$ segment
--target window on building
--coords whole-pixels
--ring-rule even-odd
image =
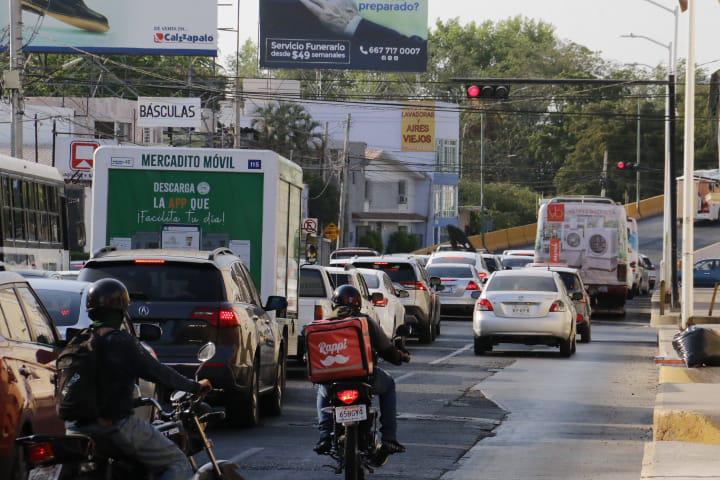
[[[94,125],[95,133],[95,138],[100,139],[111,139],[115,138],[115,123],[111,122],[95,121],[95,127]]]
[[[457,187],[450,185],[436,185],[434,188],[435,215],[441,218],[453,218],[458,216],[457,199]]]
[[[407,192],[407,182],[404,180],[402,180],[398,182],[398,192],[399,196],[398,201],[399,204],[404,205],[408,203]]]
[[[458,173],[458,140],[438,139],[436,147],[436,169],[438,172],[449,173]]]
[[[132,124],[128,123],[118,122],[116,125],[116,132],[119,137],[119,140],[123,141],[128,142],[133,140]]]

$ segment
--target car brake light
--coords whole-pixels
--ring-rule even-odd
[[[386,298],[381,299],[383,300],[378,300],[373,302],[373,305],[379,307],[384,307],[388,305],[388,299]]]
[[[162,259],[135,259],[134,262],[136,264],[164,264],[166,260]]]
[[[349,405],[353,403],[358,399],[359,395],[359,391],[350,389],[351,390],[344,390],[337,392],[336,396],[343,404]]]
[[[221,309],[217,310],[204,308],[198,308],[193,311],[190,318],[199,319],[207,321],[209,325],[221,328],[227,328],[236,327],[240,325],[234,310],[230,309]]]
[[[481,280],[487,278],[487,274],[484,272],[479,272],[478,275]]]
[[[320,305],[316,305],[314,309],[314,320],[321,320],[325,318],[323,307]]]
[[[471,280],[468,284],[466,288],[467,291],[476,291],[480,290],[480,289],[479,285],[475,282]]]
[[[411,289],[414,289],[423,291],[427,290],[427,288],[423,282],[401,282],[402,287],[407,287]]]
[[[480,311],[494,311],[494,309],[492,303],[487,299],[481,299],[477,302],[477,306]]]
[[[374,262],[374,265],[381,266],[389,265],[389,263],[387,262]]]
[[[28,458],[30,462],[34,465],[45,463],[54,459],[55,455],[51,444],[46,442],[41,443],[37,443],[30,446],[28,450]]]
[[[551,305],[550,312],[563,312],[565,311],[565,307],[564,303],[558,300],[559,301],[556,301]]]
[[[576,322],[579,323],[583,322],[584,320],[584,318],[582,314],[577,314],[576,318]]]

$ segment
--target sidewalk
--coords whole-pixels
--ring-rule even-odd
[[[653,418],[653,441],[646,444],[641,479],[720,479],[720,378],[720,367],[686,368],[672,347],[672,338],[679,330],[678,314],[674,312],[659,316],[659,300],[657,292],[653,298],[652,324],[658,331],[658,351],[656,359],[658,366],[658,389]],[[715,309],[714,318],[707,317],[713,290],[697,289],[695,293],[695,306],[696,324],[708,328],[720,329],[720,308]]]

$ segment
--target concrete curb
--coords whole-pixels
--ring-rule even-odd
[[[717,399],[720,392],[720,384],[661,384],[656,399],[656,404],[653,415],[653,441],[680,441],[707,444],[720,445],[720,409],[717,404]]]
[[[692,444],[681,442],[660,442],[645,444],[641,475],[641,479],[645,480],[714,479],[720,478],[720,458],[717,454],[717,447],[713,445]]]

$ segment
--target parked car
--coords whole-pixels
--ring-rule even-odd
[[[407,256],[382,256],[357,259],[353,259],[352,264],[357,268],[381,270],[388,274],[393,283],[408,291],[410,297],[402,299],[406,312],[406,323],[410,324],[422,343],[431,343],[440,333],[440,300],[435,289],[439,284],[439,278],[432,282],[424,268],[415,260]]]
[[[490,273],[481,254],[472,252],[453,251],[455,252],[441,252],[433,254],[428,261],[427,267],[428,266],[443,264],[465,264],[474,266],[481,279],[487,278]]]
[[[355,257],[372,256],[376,256],[380,253],[370,248],[360,247],[348,247],[346,248],[340,248],[334,251],[330,255],[330,259],[333,260],[347,259]]]
[[[379,270],[359,269],[368,287],[371,294],[379,293],[383,296],[382,300],[378,298],[373,302],[377,316],[376,319],[385,333],[389,338],[393,338],[398,327],[405,324],[405,308],[402,303],[402,298],[409,298],[409,293],[403,289],[396,288],[389,276],[384,272]]]
[[[507,255],[502,256],[502,265],[505,270],[512,270],[522,269],[534,262],[534,258],[529,256]]]
[[[504,269],[502,261],[502,256],[493,254],[483,253],[485,254],[481,254],[486,266],[489,273],[492,273],[496,271],[500,271]]]
[[[580,274],[577,269],[566,267],[553,266],[533,265],[533,268],[540,268],[558,273],[563,281],[568,292],[572,297],[576,292],[581,294],[583,297],[573,301],[576,311],[576,327],[577,331],[580,335],[580,343],[590,343],[591,339],[591,319],[592,313],[591,300]]]
[[[90,327],[91,320],[85,307],[88,287],[92,284],[87,282],[41,278],[32,278],[27,281],[36,293],[52,320],[61,340],[67,340],[68,329],[82,330]],[[139,379],[140,396],[147,398],[152,398],[156,396],[156,387],[154,383]],[[147,420],[152,420],[155,412],[149,405],[136,410],[136,415]],[[129,320],[125,319],[121,328],[136,337],[141,334]],[[147,343],[142,342],[143,346],[157,359],[156,353]]]
[[[285,298],[270,296],[264,306],[247,268],[229,249],[220,248],[212,252],[171,250],[104,251],[87,262],[80,274],[80,280],[95,281],[104,278],[116,278],[126,285],[131,295],[130,316],[134,322],[157,324],[164,330],[160,339],[150,343],[161,361],[191,378],[198,366],[196,355],[198,346],[212,340],[217,345],[217,353],[212,362],[207,363],[200,374],[225,392],[219,400],[224,403],[230,423],[253,426],[259,423],[261,395],[267,402],[267,412],[278,416],[282,409],[286,373],[285,340],[272,313],[288,307]]]
[[[327,271],[324,267],[317,265],[303,265],[300,270],[299,293],[298,326],[295,335],[291,335],[288,340],[288,357],[304,362],[305,346],[303,333],[305,326],[316,320],[327,318],[333,310],[332,299],[334,288]]]
[[[581,298],[581,293],[569,295],[559,274],[555,272],[545,270],[527,269],[522,271],[503,271],[492,274],[475,307],[473,324],[474,338],[474,351],[476,355],[482,355],[492,350],[494,346],[503,343],[519,343],[529,345],[545,345],[559,347],[562,356],[568,357],[576,351],[576,312],[573,303]]]
[[[695,263],[693,270],[694,282],[694,286],[698,288],[713,288],[715,284],[720,283],[720,259],[705,259]]]
[[[442,287],[437,293],[441,298],[441,316],[446,317],[452,317],[472,320],[475,303],[481,292],[483,280],[478,273],[475,266],[466,264],[448,264],[441,263],[429,265],[427,269],[428,276],[440,278]]]
[[[650,259],[645,255],[641,254],[640,257],[643,264],[648,274],[648,286],[650,291],[654,290],[655,286],[657,282],[657,269]]]
[[[56,414],[54,385],[55,365],[60,339],[49,315],[26,280],[15,272],[0,272],[0,423],[2,430],[0,437],[0,478],[16,480],[22,479],[19,461],[19,452],[15,447],[15,438],[33,434],[43,434],[60,435],[65,433],[64,424]]]

